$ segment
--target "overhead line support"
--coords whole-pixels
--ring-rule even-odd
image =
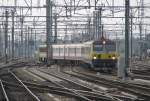
[[[130,25],[129,21],[130,7],[130,0],[125,0],[125,65],[124,72],[124,76],[127,77],[127,70],[129,67],[129,37]]]

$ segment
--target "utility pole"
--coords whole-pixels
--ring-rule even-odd
[[[94,6],[95,4],[95,11],[96,9],[97,1],[99,0],[95,0],[94,4],[95,2]]]
[[[143,32],[143,27],[142,23],[143,23],[144,9],[144,0],[140,0],[141,7],[140,11],[141,11],[140,15],[141,13],[140,17],[141,16],[139,27],[140,33],[140,60],[142,60],[142,56],[143,48],[142,36]]]
[[[66,38],[68,31],[68,25],[66,23],[65,28],[66,26],[65,30],[65,34],[64,43],[66,43]]]
[[[100,11],[101,13],[100,8],[97,13],[98,13],[97,16],[97,34],[96,32],[97,36],[97,39],[99,39],[100,29],[101,25],[100,27]]]
[[[27,58],[27,37],[28,29],[26,27],[25,34],[25,58]]]
[[[101,28],[101,37],[104,38],[104,25],[102,23]]]
[[[98,34],[97,32],[98,36],[98,39],[100,39],[102,31],[101,29],[102,25],[101,16],[102,18],[102,8],[100,8],[98,12]]]
[[[10,35],[8,35],[8,49],[9,53],[8,57],[11,58],[11,52],[10,43],[11,45],[10,39]]]
[[[16,56],[18,59],[19,55],[19,37],[17,36],[18,39],[16,40],[17,46],[17,56]]]
[[[131,13],[130,17],[131,15],[130,24],[131,28],[130,29],[130,66],[129,71],[132,72],[132,64],[133,50],[133,13],[131,8],[131,12],[130,15]]]
[[[89,40],[93,39],[91,37],[91,18],[89,16],[88,21],[88,34]]]
[[[54,17],[55,25],[55,34],[54,39],[54,43],[57,43],[57,15],[56,13]]]
[[[30,54],[29,49],[29,39],[30,27],[28,27],[27,32],[28,30],[27,35],[27,48],[28,58],[28,60],[30,55],[29,52]]]
[[[10,12],[12,13],[12,59],[14,59],[14,11]]]
[[[113,32],[116,34],[116,52],[119,53],[119,41],[117,32]]]
[[[33,35],[32,37],[33,33],[33,28],[31,28],[30,36],[31,35],[29,42],[30,46],[30,58],[32,56],[33,50]]]
[[[35,37],[34,41],[35,39],[34,44],[34,49],[36,52],[36,35],[37,33],[35,29],[34,34],[35,32]]]
[[[2,39],[2,30],[1,32],[2,28],[1,30],[1,24],[0,26],[0,58],[2,55],[3,50]]]
[[[131,36],[131,54],[130,52],[131,56],[131,61],[132,63],[133,50],[133,17],[132,8],[131,10],[131,32],[130,30]]]
[[[15,0],[14,3],[15,6],[17,6],[17,0]]]
[[[90,10],[91,6],[91,0],[88,0],[89,8]]]
[[[124,74],[126,78],[127,74],[127,70],[129,67],[129,32],[130,30],[129,21],[130,7],[130,0],[125,0],[125,63]]]
[[[92,40],[95,40],[95,36],[94,38],[95,34],[95,12],[93,12],[93,20],[92,31],[93,29],[92,34]],[[82,32],[82,34],[83,34],[83,33]]]
[[[142,47],[143,49],[142,44],[142,24],[141,22],[139,26],[140,34],[140,43],[139,41],[140,47],[140,60],[142,60]]]
[[[5,14],[5,20],[6,18],[5,25],[5,63],[8,63],[8,11],[6,9]]]
[[[145,60],[147,57],[147,52],[148,46],[147,41],[148,43],[147,36],[147,29],[145,27],[145,38],[146,46],[144,47],[145,49],[144,48],[145,56]]]
[[[70,18],[72,15],[72,1],[74,0],[70,0]]]
[[[35,29],[36,23],[34,21],[33,25],[34,31],[33,30],[34,34],[34,51],[36,51],[36,30]]]
[[[112,11],[113,17],[114,15],[114,7],[113,7]],[[112,0],[112,6],[115,6],[114,5],[114,0]]]
[[[21,37],[20,32],[19,30],[18,41],[18,52],[19,50],[18,58],[21,57],[21,44],[20,43],[22,42],[20,41],[21,39],[20,35]]]
[[[47,45],[47,66],[51,64],[50,63],[52,59],[52,39],[51,41],[52,37],[52,1],[50,0],[46,0],[46,39],[47,43],[46,41]]]
[[[23,16],[20,18],[21,22],[21,55],[22,57],[24,52],[23,45],[24,47],[23,42],[23,29],[24,17]]]
[[[97,35],[98,31],[98,15],[96,11],[95,13],[95,40],[97,40],[98,36],[97,38],[98,33]]]

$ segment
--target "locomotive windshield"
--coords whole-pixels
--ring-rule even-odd
[[[110,44],[100,45],[96,45],[96,43],[93,47],[93,50],[99,52],[103,52],[101,51],[108,52],[116,51],[116,45],[114,44]]]
[[[111,45],[106,45],[105,47],[107,52],[116,51],[116,45],[114,44],[109,44]]]
[[[103,51],[103,45],[94,45],[93,50],[96,51]]]

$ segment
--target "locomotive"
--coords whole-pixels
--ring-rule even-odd
[[[103,38],[100,39],[100,40],[84,42],[82,43],[60,44],[52,44],[52,58],[53,60],[58,62],[59,61],[70,61],[72,63],[78,63],[83,64],[89,67],[94,70],[98,71],[103,70],[111,71],[115,69],[116,68],[119,55],[116,52],[116,45],[115,41]],[[39,47],[38,58],[40,61],[45,62],[47,61],[46,54],[46,45],[43,45]]]

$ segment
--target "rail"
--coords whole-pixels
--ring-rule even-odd
[[[9,99],[6,92],[3,84],[1,80],[0,81],[0,82],[2,90],[5,100],[5,101],[9,101]]]
[[[16,76],[13,72],[9,71],[10,72],[12,76],[14,76],[17,81],[24,87],[27,91],[36,101],[40,101],[40,100],[28,87]]]
[[[91,98],[100,99],[104,101],[114,101],[114,100],[107,96],[107,97],[103,95],[103,96],[102,95],[101,96],[99,95],[99,97],[98,96],[96,97],[96,96],[88,95],[89,94],[83,93],[83,90],[81,90],[79,91],[79,90],[76,90],[76,89],[71,89],[71,88],[66,87],[64,85],[57,83],[53,81],[45,78],[44,76],[41,76],[41,75],[33,72],[33,71],[28,71],[42,78],[42,79],[45,79],[47,81],[51,82],[57,85],[60,87],[64,88],[65,90],[68,90],[69,92],[72,92],[73,94],[78,95],[80,99],[81,98],[82,100],[86,100],[86,101],[92,101]],[[47,74],[50,75],[50,74]],[[54,76],[54,77],[56,77]],[[80,91],[82,91],[80,92]],[[57,77],[58,78],[58,77]],[[62,79],[63,80],[63,79]],[[65,81],[65,80],[64,80]],[[89,88],[90,89],[90,88]],[[116,100],[115,101],[116,101]]]

